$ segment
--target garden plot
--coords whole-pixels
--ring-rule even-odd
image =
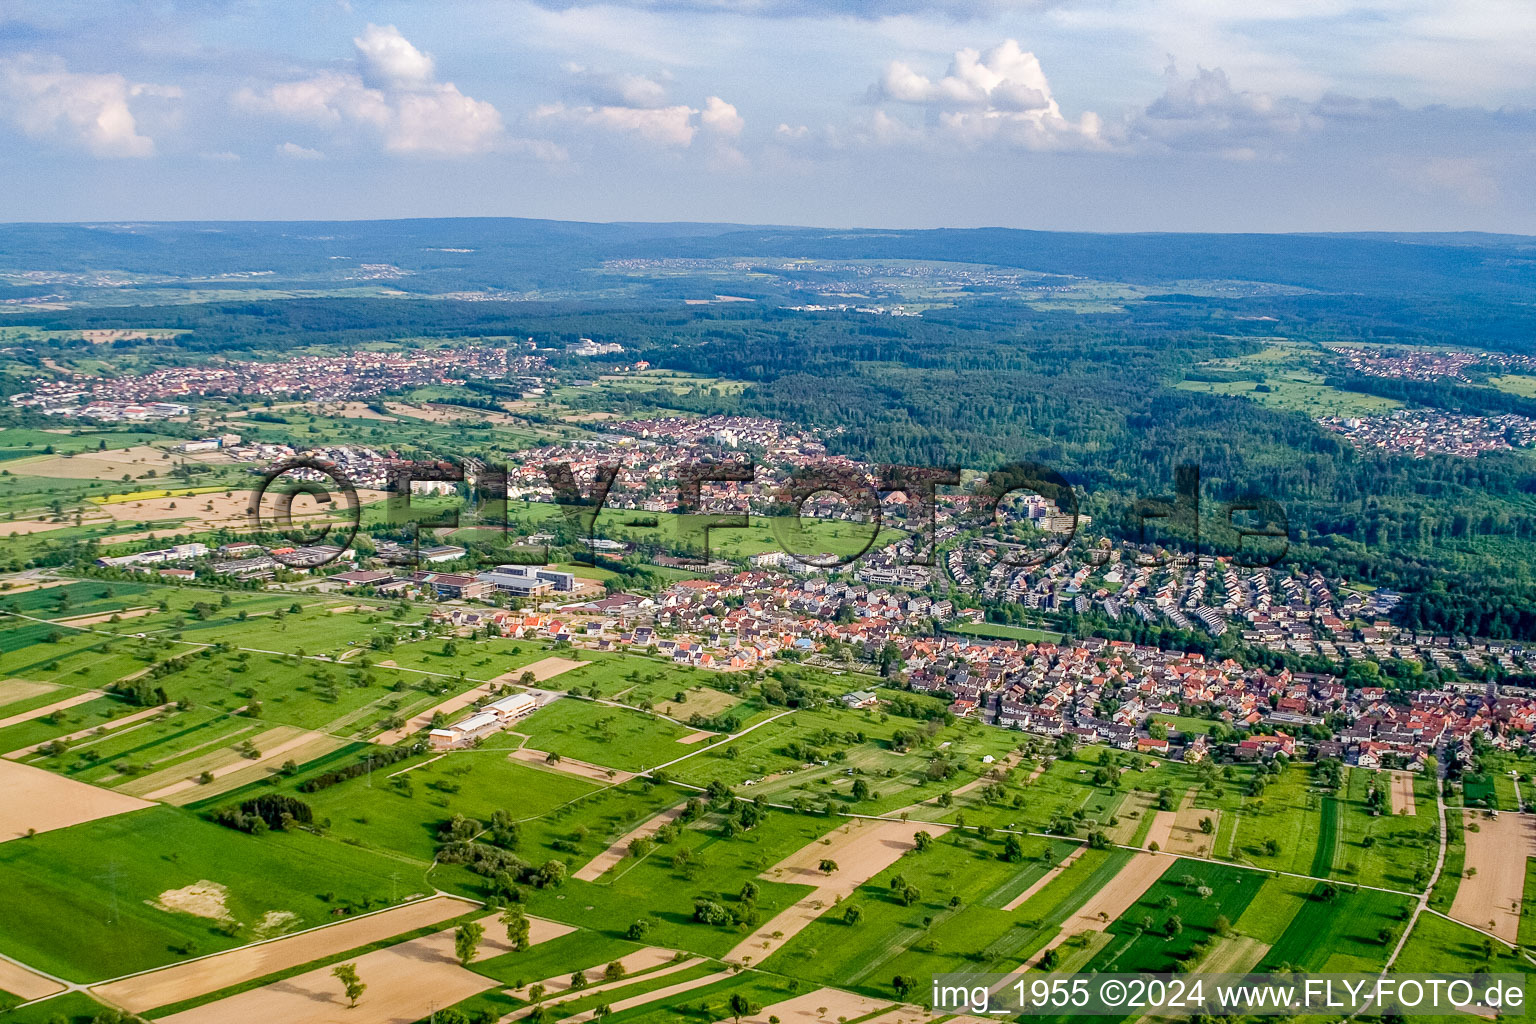
[[[146,801],[65,778],[38,768],[0,759],[0,843],[26,836],[33,832],[46,832],[150,807]]]
[[[859,886],[884,870],[915,846],[915,833],[925,831],[936,837],[948,831],[947,826],[887,820],[857,819],[803,848],[761,875],[766,881],[813,886],[813,891],[767,922],[725,956],[728,961],[740,963],[764,961],[839,900],[852,894]],[[837,866],[830,874],[821,870],[822,861],[831,861]]]
[[[1414,775],[1400,772],[1391,772],[1390,777],[1391,782],[1390,789],[1391,812],[1395,815],[1416,815],[1416,806],[1414,790]]]
[[[1465,877],[1460,881],[1449,917],[1492,933],[1510,944],[1517,942],[1527,858],[1536,855],[1536,816],[1507,813],[1496,818],[1483,816],[1468,809],[1465,813]]]
[[[360,918],[158,970],[91,989],[93,996],[137,1014],[234,986],[456,917],[473,909],[477,905],[455,897],[437,896]],[[532,928],[529,938],[538,939],[538,928]]]

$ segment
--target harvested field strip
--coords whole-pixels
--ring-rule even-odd
[[[291,761],[302,767],[344,745],[345,741],[325,734],[311,733],[264,754],[262,758],[233,767],[226,772],[215,772],[215,781],[206,785],[194,783],[169,796],[161,798],[167,802],[179,806],[220,796],[254,782],[263,781],[278,771],[282,764]]]
[[[551,761],[548,752],[523,747],[513,751],[509,756],[513,759],[544,769],[597,781],[618,784],[634,778],[634,773],[621,771],[569,758],[563,758]]]
[[[132,797],[71,780],[31,766],[0,760],[0,842],[21,838],[33,832],[46,832],[89,821],[150,807],[149,803]]]
[[[1080,845],[1069,853],[1054,866],[1001,908],[1006,911],[1014,911],[1039,892],[1080,858],[1087,848]]]
[[[1483,816],[1470,809],[1464,812],[1466,857],[1464,874],[1448,915],[1459,921],[1491,932],[1509,944],[1518,940],[1527,858],[1536,854],[1536,815],[1505,813],[1498,817]]]
[[[830,905],[848,896],[915,846],[913,837],[923,830],[936,837],[948,832],[948,827],[877,819],[855,819],[796,852],[759,876],[773,882],[813,886],[813,891],[777,915],[725,955],[728,962],[760,963],[815,920]],[[820,872],[819,865],[826,859],[839,865],[831,875]]]
[[[101,733],[110,732],[135,723],[141,723],[167,709],[173,705],[165,705],[146,709],[90,728],[81,730],[56,738],[55,742],[71,743]],[[3,754],[4,759],[16,760],[36,752],[38,748],[33,745]],[[82,748],[90,744],[80,744]]]
[[[250,762],[231,747],[223,747],[196,758],[162,770],[135,778],[119,787],[119,791],[140,796],[146,796],[182,781],[194,779],[204,771],[211,771],[243,761]],[[263,752],[304,732],[295,727],[277,726],[263,731],[248,740],[257,750]]]
[[[0,681],[0,709],[51,693],[59,689],[58,685],[53,683],[12,678]]]
[[[784,1024],[822,1024],[830,1020],[860,1020],[891,1006],[889,1002],[831,988],[823,988],[766,1006],[757,1013],[743,1018],[743,1024],[769,1024],[770,1018],[776,1018]],[[826,1007],[826,1015],[818,1013],[818,1008]]]
[[[1390,777],[1390,788],[1391,810],[1394,815],[1416,815],[1416,803],[1414,789],[1415,775],[1403,772],[1391,772]]]
[[[551,656],[523,667],[515,671],[519,680],[526,673],[531,673],[535,681],[541,683],[566,672],[585,666],[587,662],[555,656]]]
[[[461,967],[455,956],[451,929],[362,955],[354,961],[359,978],[369,986],[358,1006],[349,1009],[337,979],[324,967],[159,1019],[171,1024],[327,1024],[344,1019],[349,1024],[407,1024],[426,1018],[437,1008],[456,1003],[494,987],[495,981]]]
[[[158,970],[91,989],[91,994],[133,1013],[141,1013],[226,989],[278,972],[342,953],[389,937],[454,918],[473,909],[477,905],[454,897],[438,896],[367,916]]]
[[[579,998],[628,986],[641,979],[653,979],[691,969],[707,962],[706,958],[685,956],[681,959],[676,951],[655,947],[648,947],[624,956],[617,961],[625,968],[626,977],[612,982],[600,980],[607,965],[603,963],[588,964],[577,969],[590,979],[599,979],[598,983],[590,984],[579,990]],[[521,1000],[528,1000],[534,984],[543,985],[544,999],[550,1000],[573,991],[571,982],[576,970],[551,977],[524,987],[509,990],[509,994]],[[502,1018],[503,1022],[514,1020],[530,1014],[532,1007],[525,1007]]]
[[[619,838],[604,851],[573,873],[572,878],[583,881],[595,881],[612,868],[620,863],[628,855],[631,842],[650,837],[663,827],[677,819],[683,813],[684,805],[680,804],[660,813]]]
[[[63,711],[75,706],[105,696],[101,691],[91,690],[76,694],[47,705],[11,715],[0,720],[0,729],[45,717],[57,711]]]
[[[1058,932],[1041,951],[1052,949],[1082,931],[1101,931],[1131,908],[1169,867],[1177,863],[1175,859],[1153,854],[1132,854],[1130,861],[1103,887],[1093,892],[1079,910],[1065,921]]]
[[[40,999],[64,990],[64,986],[53,980],[7,960],[0,960],[0,992],[10,993],[24,1001]]]

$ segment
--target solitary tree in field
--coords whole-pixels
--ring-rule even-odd
[[[863,913],[860,907],[856,905],[849,905],[845,910],[843,916],[845,923],[849,925],[857,925],[862,919]]]
[[[359,980],[355,964],[348,963],[334,966],[331,973],[343,984],[345,994],[349,1002],[349,1008],[355,1007],[368,986]]]
[[[506,927],[507,939],[514,951],[521,952],[527,950],[530,944],[530,923],[525,913],[519,908],[510,908],[502,915],[501,921]]]
[[[903,975],[896,975],[892,981],[892,985],[899,997],[904,999],[909,992],[912,991],[916,984],[916,979]]]
[[[473,960],[484,933],[484,927],[477,922],[470,922],[458,926],[455,931],[454,944],[456,954],[461,964],[466,966]]]
[[[733,1020],[739,1023],[743,1016],[749,1016],[758,1012],[759,1007],[755,1006],[749,999],[740,992],[731,994],[728,1004],[728,1008]]]

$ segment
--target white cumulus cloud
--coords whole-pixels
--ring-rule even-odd
[[[453,83],[436,81],[432,58],[416,49],[393,26],[370,26],[354,42],[359,70],[326,70],[306,79],[275,84],[263,90],[243,89],[234,98],[242,108],[272,116],[332,127],[362,127],[378,134],[388,152],[445,156],[467,156],[490,151],[505,143],[502,117],[493,104],[464,95]]]
[[[324,155],[318,150],[302,146],[289,141],[276,146],[277,155],[290,159],[308,161],[324,159]]]
[[[0,111],[30,137],[55,139],[81,146],[100,157],[149,157],[156,151],[153,139],[141,133],[131,104],[134,99],[175,99],[181,96],[179,88],[131,82],[121,74],[73,72],[58,58],[25,55],[0,59]]]
[[[892,61],[870,93],[875,101],[926,107],[942,132],[969,143],[999,138],[1033,149],[1096,148],[1103,145],[1100,118],[1090,111],[1074,122],[1064,116],[1037,57],[1010,38],[985,53],[967,47],[956,52],[945,75],[934,80],[901,61]]]

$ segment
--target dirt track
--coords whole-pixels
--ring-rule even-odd
[[[1505,812],[1496,819],[1467,809],[1464,813],[1467,876],[1460,882],[1449,914],[1452,918],[1491,932],[1510,943],[1517,941],[1521,905],[1528,858],[1536,855],[1536,816]],[[1469,827],[1475,823],[1479,830]]]
[[[29,829],[44,832],[154,806],[148,802],[65,778],[41,769],[6,760],[0,760],[0,843],[27,836]]]

